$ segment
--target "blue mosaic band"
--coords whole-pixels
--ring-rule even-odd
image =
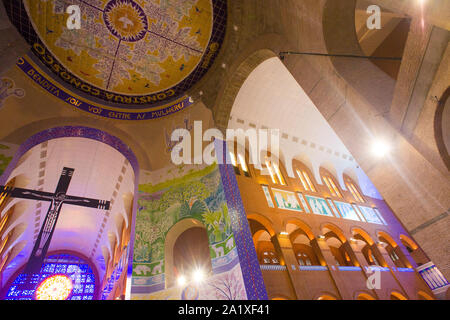
[[[219,163],[219,169],[221,176],[222,182],[227,203],[233,232],[240,262],[243,277],[247,294],[248,300],[268,300],[268,297],[261,270],[253,242],[252,236],[242,201],[233,166],[226,161],[227,149],[226,142],[215,139],[215,145],[216,153]]]
[[[189,97],[160,109],[155,109],[148,111],[139,111],[133,112],[124,110],[120,111],[113,110],[106,107],[84,101],[82,98],[73,95],[70,90],[66,89],[61,85],[34,66],[27,60],[31,58],[22,57],[18,60],[17,65],[33,82],[51,95],[59,99],[63,102],[72,106],[78,109],[101,117],[119,120],[149,120],[156,119],[176,113],[185,109],[192,104]]]

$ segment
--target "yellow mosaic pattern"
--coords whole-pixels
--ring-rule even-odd
[[[72,0],[72,4],[78,5],[81,12],[81,29],[68,30],[67,23],[69,16],[66,12],[67,2],[60,0],[24,0],[25,7],[36,31],[45,45],[61,64],[77,77],[90,84],[106,91],[134,96],[153,94],[173,87],[190,75],[198,65],[207,48],[213,28],[212,0]]]

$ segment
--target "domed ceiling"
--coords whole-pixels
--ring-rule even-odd
[[[109,104],[119,103],[122,108],[147,108],[153,105],[157,106],[180,97],[202,77],[212,64],[224,39],[226,20],[226,0],[73,0],[69,1],[59,0],[3,0],[10,18],[20,32],[32,46],[33,52],[59,79],[69,84],[79,92]],[[67,24],[70,15],[66,12],[68,5],[77,5],[81,13],[81,29],[68,29]]]

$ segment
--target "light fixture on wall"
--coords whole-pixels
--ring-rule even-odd
[[[290,234],[287,232],[280,232],[280,235],[286,236]]]
[[[378,241],[377,244],[382,247],[385,248],[387,245],[388,244],[382,241]]]
[[[204,270],[198,269],[196,270],[195,270],[192,277],[194,282],[198,284],[202,282],[204,281],[205,275],[203,271]]]
[[[316,237],[319,239],[322,240],[326,239],[325,238],[325,236],[324,235],[320,235]]]
[[[351,241],[349,242],[356,243],[358,242],[358,240],[352,237],[349,239]]]
[[[180,287],[185,285],[187,281],[186,282],[186,278],[182,275],[177,278],[177,283]]]
[[[388,155],[391,150],[391,145],[386,141],[382,139],[377,139],[373,142],[371,150],[373,155],[379,158],[382,158]]]

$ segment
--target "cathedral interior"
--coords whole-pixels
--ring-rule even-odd
[[[450,300],[450,46],[450,0],[0,0],[0,300]]]

